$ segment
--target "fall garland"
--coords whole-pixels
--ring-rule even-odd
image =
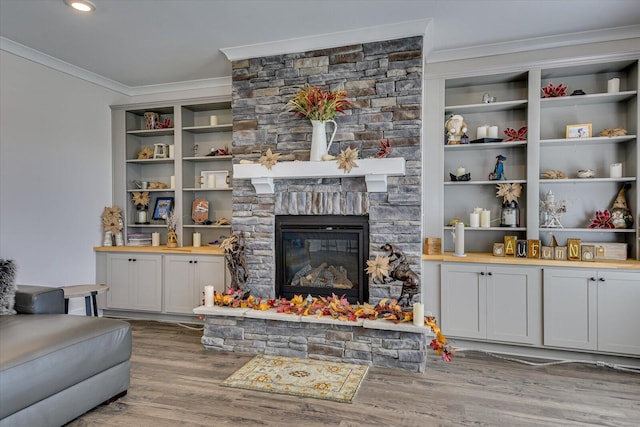
[[[279,313],[321,317],[327,316],[342,321],[356,321],[360,319],[367,319],[372,320],[379,319],[391,321],[395,324],[413,322],[413,311],[403,311],[397,300],[386,298],[382,300],[375,306],[367,303],[353,305],[343,296],[333,294],[329,297],[309,297],[305,298],[301,295],[296,295],[290,301],[285,298],[275,299],[269,299],[257,298],[242,290],[229,288],[226,293],[214,293],[214,304],[222,307],[247,308],[264,311],[274,309]],[[441,356],[444,361],[450,361],[455,353],[455,349],[449,345],[446,337],[442,334],[434,316],[425,316],[425,323],[436,336],[429,345],[437,355]]]

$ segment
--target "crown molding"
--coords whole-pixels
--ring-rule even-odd
[[[388,40],[421,35],[432,34],[433,18],[409,21],[350,30],[269,42],[219,49],[230,61],[234,61],[267,56],[301,52],[365,43]],[[430,39],[429,41],[430,48],[432,45]]]
[[[52,69],[72,76],[116,92],[126,96],[134,96],[149,95],[170,92],[207,89],[224,86],[231,87],[231,77],[226,77],[196,80],[153,85],[137,86],[128,86],[117,82],[77,66],[71,64],[11,40],[0,36],[0,49],[7,52]]]
[[[106,88],[124,95],[129,95],[130,88],[126,86],[87,70],[76,66],[31,48],[6,38],[0,36],[0,49],[33,62],[55,70]]]
[[[433,51],[427,59],[429,63],[433,63],[468,59],[482,57],[520,52],[543,49],[547,49],[593,43],[620,40],[640,37],[640,25],[627,26],[608,29],[579,32],[560,35],[531,38],[491,44],[479,45],[455,49],[437,50]]]

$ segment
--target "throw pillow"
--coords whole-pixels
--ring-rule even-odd
[[[15,282],[16,268],[15,262],[11,260],[0,259],[0,315],[4,315],[17,314],[14,309],[15,301],[16,286]]]

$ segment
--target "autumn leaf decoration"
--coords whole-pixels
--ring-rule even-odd
[[[528,131],[528,126],[524,126],[522,127],[516,131],[515,129],[511,128],[506,128],[503,132],[507,137],[506,142],[515,141],[525,141],[526,139],[526,135]]]
[[[133,192],[132,194],[132,198],[134,205],[138,208],[147,208],[150,202],[149,192],[145,191],[146,192]]]
[[[138,160],[152,159],[154,154],[153,148],[149,147],[144,147],[143,149],[138,152],[137,157]]]
[[[268,149],[266,153],[259,159],[259,163],[266,167],[269,170],[271,170],[273,166],[277,163],[277,161],[280,155],[279,153],[272,153],[271,149]]]
[[[609,210],[605,209],[604,211],[596,211],[595,216],[591,221],[588,228],[593,229],[614,229],[615,225],[612,222],[612,218]]]
[[[338,156],[337,162],[338,164],[338,168],[343,170],[347,173],[351,171],[353,167],[358,167],[355,161],[357,160],[358,156],[358,150],[356,149],[354,150],[349,147],[345,150],[342,150]]]
[[[115,234],[122,230],[123,226],[121,216],[121,210],[117,207],[105,207],[101,217],[103,225],[103,232],[110,232]]]
[[[563,84],[556,86],[551,82],[547,86],[542,88],[543,98],[562,97],[567,96],[567,87]]]
[[[377,153],[377,157],[380,158],[384,158],[388,156],[391,152],[392,151],[389,139],[387,139],[386,142],[381,140],[380,142],[379,140],[380,147],[379,151]]]

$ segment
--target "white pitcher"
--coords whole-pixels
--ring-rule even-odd
[[[337,123],[333,120],[322,121],[316,120],[311,120],[313,128],[310,156],[311,161],[323,161],[323,156],[327,154],[330,146],[335,136],[337,129]],[[334,129],[329,142],[327,144],[325,127],[327,122],[333,123]]]

